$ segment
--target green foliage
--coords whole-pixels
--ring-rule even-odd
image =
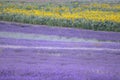
[[[120,32],[120,23],[110,22],[111,21],[100,22],[90,21],[83,19],[77,19],[73,21],[73,20],[62,19],[58,19],[46,17],[39,17],[33,16],[29,16],[14,14],[7,14],[5,13],[0,15],[0,20],[8,21],[17,22],[25,23],[34,24],[46,25],[55,26],[70,27],[78,28],[89,29],[100,31],[111,31]]]

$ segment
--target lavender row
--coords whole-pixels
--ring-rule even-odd
[[[4,38],[0,38],[0,45],[11,45],[26,46],[36,46],[40,47],[38,46],[47,47],[72,47],[70,48],[74,47],[72,48],[76,47],[80,47],[95,48],[107,48],[116,49],[120,49],[120,43],[110,42],[68,42],[56,41],[52,41],[38,40],[33,40],[19,39]]]
[[[55,55],[48,55],[53,51],[39,50],[39,52],[33,49],[34,50],[28,49],[22,49],[24,50],[18,49],[1,49],[0,56],[0,79],[3,80],[9,79],[18,80],[22,79],[23,80],[45,80],[67,80],[73,79],[71,80],[96,80],[119,80],[120,78],[120,68],[119,60],[120,56],[108,54],[96,54],[96,52],[85,51],[87,52],[85,53],[91,53],[91,56],[90,54],[84,55],[83,52],[84,51],[72,52],[73,53],[69,52],[63,51],[63,54],[68,54],[69,55],[64,56],[60,55],[59,56]],[[56,51],[56,54],[62,53],[60,51]],[[79,54],[81,56],[75,56],[75,54]],[[103,53],[104,53],[104,51],[100,52]],[[45,53],[46,54],[43,54],[41,53]],[[67,53],[72,53],[70,54]]]
[[[47,26],[39,25],[34,25],[26,24],[14,23],[0,22],[0,31],[4,31],[17,32],[32,33],[40,34],[53,35],[61,36],[65,36],[69,38],[70,37],[76,37],[81,38],[92,39],[103,40],[116,41],[120,41],[120,33],[118,32],[112,32],[98,31],[86,30],[82,29],[66,28],[58,27],[60,28],[56,27]]]

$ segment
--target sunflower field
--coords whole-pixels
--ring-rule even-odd
[[[53,3],[49,2],[45,3],[25,2],[10,2],[0,1],[0,21],[6,21],[17,22],[33,24],[46,25],[54,26],[67,27],[78,28],[95,30],[104,31],[111,31],[120,32],[120,3],[96,3],[98,2],[90,3],[82,3],[78,1],[74,1],[66,3],[60,3],[62,4],[57,3]]]

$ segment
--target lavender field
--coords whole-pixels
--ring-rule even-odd
[[[55,27],[40,25],[22,24],[20,23],[0,22],[0,80],[120,80],[120,33],[118,32],[114,32],[96,31],[80,29],[69,28]]]

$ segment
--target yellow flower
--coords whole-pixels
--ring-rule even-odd
[[[40,10],[31,9],[33,10],[22,9],[8,8],[4,8],[3,11],[5,13],[16,14],[20,14],[28,16],[34,15],[35,16],[49,17],[59,19],[67,19],[69,20],[82,19],[97,21],[104,21],[102,22],[107,21],[119,22],[120,24],[120,12],[118,11],[119,12],[108,11],[92,10],[85,9],[83,12],[82,7],[73,8],[71,9],[67,7],[63,6],[64,7],[51,7],[49,11],[45,11],[44,9]],[[107,4],[100,4],[94,3],[96,4],[86,5],[88,7],[92,6],[94,7],[107,8],[111,8],[111,5]],[[120,9],[120,7],[118,4],[117,6],[113,5],[113,8],[116,9]]]
[[[0,5],[1,6],[2,6],[1,2]]]

